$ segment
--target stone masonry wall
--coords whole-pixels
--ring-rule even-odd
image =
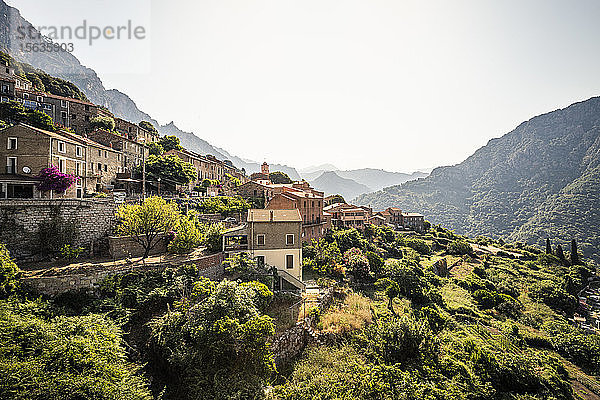
[[[116,204],[110,200],[54,199],[24,199],[22,200],[0,200],[0,241],[6,245],[13,258],[20,262],[27,261],[35,261],[40,258],[38,229],[41,224],[57,218],[65,224],[72,223],[78,230],[76,241],[73,245],[83,247],[87,253],[98,253],[107,246],[106,238],[113,232],[116,224]]]
[[[105,278],[109,276],[135,271],[163,270],[163,269],[180,265],[167,261],[150,265],[131,265],[125,264],[112,267],[91,265],[82,267],[75,271],[65,271],[65,273],[58,273],[51,275],[29,276],[21,279],[21,283],[36,292],[47,295],[54,296],[58,294],[73,290],[86,290],[93,292],[101,281]],[[223,258],[222,252],[216,254],[190,259],[185,261],[185,265],[194,264],[197,266],[199,271],[198,275],[206,277],[212,280],[218,280],[222,278],[224,274],[224,268],[222,264]]]
[[[144,249],[133,237],[125,236],[112,236],[108,238],[110,256],[114,259],[120,259],[136,257],[141,257],[144,253]],[[157,243],[154,248],[150,251],[149,255],[161,254],[167,252],[167,242],[161,233],[156,239]]]
[[[291,360],[302,352],[306,345],[312,340],[318,341],[321,340],[316,333],[311,329],[314,322],[314,317],[308,316],[304,318],[304,320],[299,322],[294,326],[276,335],[271,342],[271,350],[273,354],[276,365],[279,366]],[[322,314],[327,309],[334,295],[334,289],[330,288],[320,296],[318,308]]]

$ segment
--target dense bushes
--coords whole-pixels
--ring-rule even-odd
[[[463,240],[456,240],[451,242],[448,246],[447,252],[450,254],[461,255],[472,254],[473,250],[470,244],[467,242]]]
[[[153,367],[158,381],[165,385],[165,397],[169,399],[184,399],[207,398],[215,399],[248,398],[261,398],[263,391],[262,386],[264,382],[275,370],[266,340],[274,333],[274,326],[270,317],[260,314],[259,306],[268,295],[262,287],[258,288],[254,285],[242,285],[225,280],[209,290],[198,303],[185,310],[171,312],[156,320],[151,325],[152,329]]]
[[[121,340],[121,332],[111,321],[99,315],[91,315],[71,317],[51,317],[44,315],[48,312],[38,303],[25,302],[20,304],[2,301],[0,307],[0,398],[7,399],[137,399],[152,399],[150,393],[143,378],[138,375],[137,367],[126,361],[126,353]]]
[[[571,295],[562,288],[555,282],[550,280],[543,280],[534,284],[533,284],[529,292],[529,296],[534,300],[542,302],[555,309],[567,313],[572,314],[577,305],[577,300],[575,296]]]

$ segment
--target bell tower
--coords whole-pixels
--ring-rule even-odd
[[[263,162],[262,166],[261,167],[261,173],[267,176],[269,175],[269,164],[268,166],[267,162]]]

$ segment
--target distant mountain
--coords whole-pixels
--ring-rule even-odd
[[[408,181],[428,176],[428,173],[418,172],[414,172],[411,174],[396,172],[391,172],[380,169],[376,169],[364,168],[366,169],[361,169],[345,171],[337,171],[338,175],[345,178],[350,179],[367,186],[373,189],[373,191],[381,190],[385,187],[401,184]]]
[[[312,166],[300,169],[299,168],[299,172],[301,173],[301,175],[314,173],[319,172],[321,172],[319,174],[325,171],[335,171],[339,170],[338,168],[331,164],[321,164],[323,165]]]
[[[371,204],[378,209],[394,205],[406,210],[422,212],[432,222],[452,227],[460,233],[472,235],[504,236],[508,239],[540,244],[548,237],[565,245],[572,238],[576,238],[586,254],[600,258],[600,97],[595,97],[571,106],[532,118],[501,138],[493,139],[459,165],[435,168],[428,177],[361,196],[355,200],[360,204]]]
[[[22,51],[20,44],[24,42],[20,38],[16,27],[23,27],[27,30],[37,31],[33,25],[23,18],[17,9],[7,5],[4,1],[0,0],[0,49],[10,55],[18,61],[26,63],[44,71],[50,75],[72,82],[80,89],[91,102],[105,107],[118,117],[137,123],[143,120],[152,122],[157,128],[161,135],[173,135],[178,137],[186,148],[201,154],[211,154],[220,159],[230,159],[238,168],[243,168],[249,173],[260,171],[260,164],[252,161],[246,161],[212,145],[192,133],[182,131],[172,122],[166,125],[162,126],[148,114],[140,110],[132,99],[124,93],[114,89],[107,90],[95,71],[82,65],[77,58],[68,52],[48,52]],[[292,179],[300,180],[300,176],[294,168],[282,165],[273,165],[271,169],[286,172]],[[42,39],[38,39],[37,43],[45,43]],[[37,41],[27,38],[28,43]]]
[[[355,197],[360,194],[372,191],[372,189],[365,185],[355,182],[354,180],[341,177],[334,171],[328,171],[322,173],[319,177],[314,180],[309,182],[311,186],[326,193],[326,195],[331,194],[340,194],[347,200]]]
[[[413,180],[427,176],[429,174],[422,172],[415,172],[411,174],[396,172],[391,172],[379,169],[364,168],[366,169],[346,170],[335,170],[336,174],[340,177],[352,180],[368,187],[373,191],[381,190],[385,187],[401,184],[410,180]],[[333,171],[331,170],[320,170],[309,172],[303,172],[307,170],[300,170],[301,177],[309,182],[314,180],[325,172]]]

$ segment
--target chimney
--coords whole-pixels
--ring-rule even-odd
[[[274,211],[272,210],[270,210],[270,222],[273,222],[274,220]]]

